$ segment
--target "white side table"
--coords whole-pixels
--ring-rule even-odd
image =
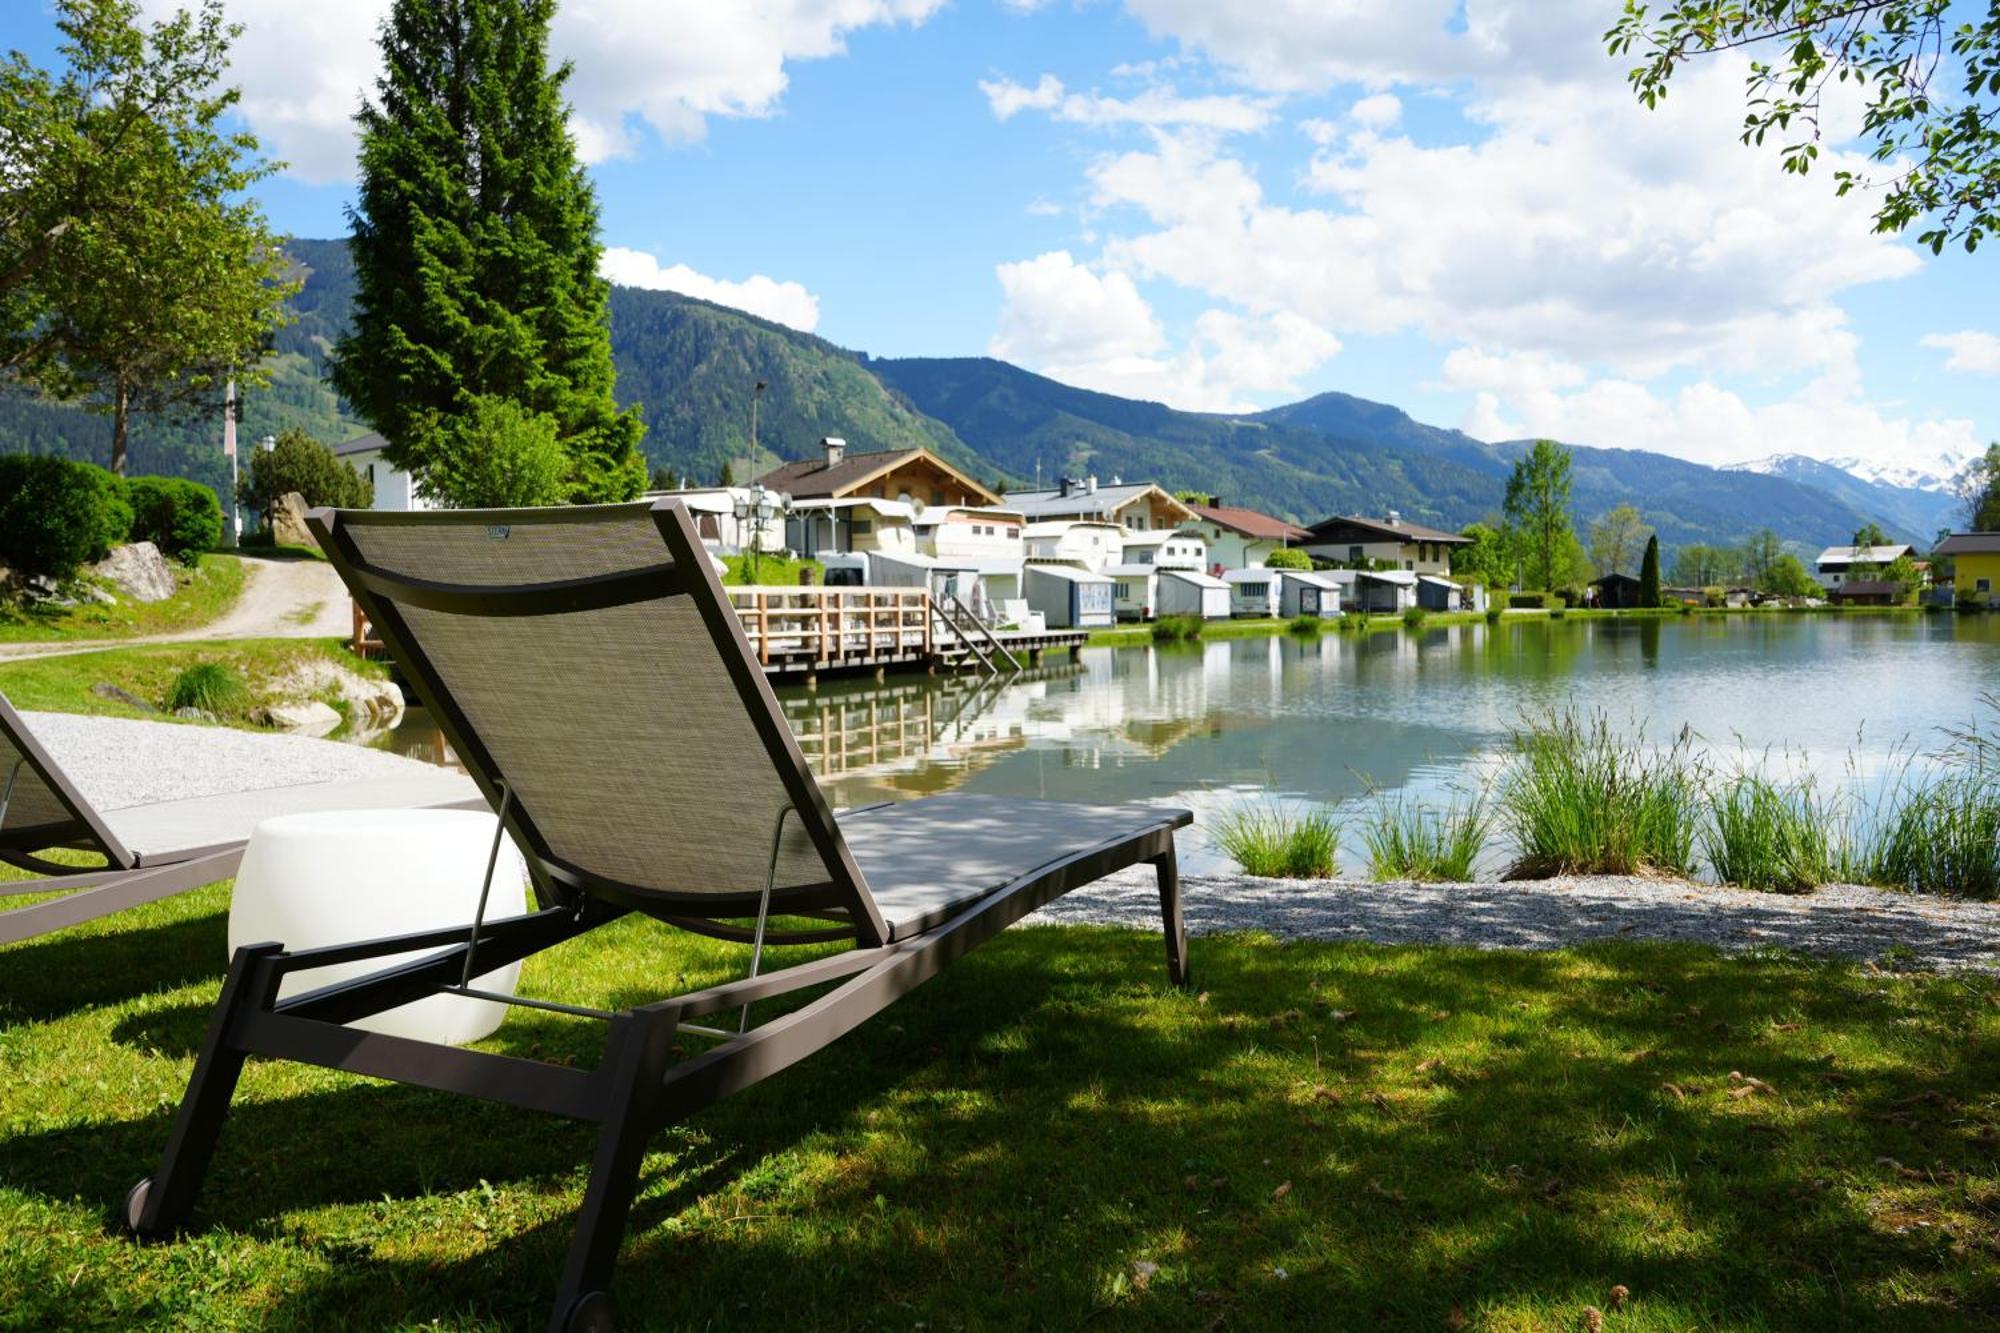
[[[442,928],[471,927],[494,838],[495,814],[462,810],[365,810],[304,813],[267,818],[254,829],[235,879],[227,933],[230,954],[243,944],[274,940],[298,950]],[[490,1035],[501,1024],[507,1005],[455,995],[439,994],[350,1024],[371,1032],[460,1044]],[[527,906],[526,865],[510,839],[503,840],[484,919],[492,921],[522,914]],[[283,981],[280,998],[385,969],[429,950],[296,972]],[[521,969],[515,962],[474,979],[475,988],[512,995]]]

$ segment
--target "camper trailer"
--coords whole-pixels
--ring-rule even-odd
[[[1156,594],[1158,614],[1162,616],[1186,615],[1209,619],[1228,619],[1232,614],[1230,585],[1223,580],[1195,569],[1168,568],[1159,570]]]
[[[1259,567],[1226,571],[1222,577],[1230,586],[1231,614],[1236,617],[1267,618],[1278,615],[1281,600],[1280,571]]]
[[[1289,570],[1272,572],[1279,574],[1281,591],[1279,614],[1287,618],[1308,617],[1332,618],[1341,614],[1343,609],[1341,584],[1326,573]]]

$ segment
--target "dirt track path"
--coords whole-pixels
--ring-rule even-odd
[[[331,566],[320,560],[263,557],[244,553],[246,584],[235,605],[211,624],[190,630],[127,638],[0,645],[0,662],[75,654],[143,644],[250,638],[306,638],[344,636],[352,630],[349,595]]]

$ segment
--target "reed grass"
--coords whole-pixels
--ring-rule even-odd
[[[168,711],[191,708],[221,719],[235,719],[244,716],[252,706],[252,696],[244,680],[228,666],[215,662],[200,662],[184,668],[177,673],[167,691],[165,705]]]
[[[1155,642],[1192,642],[1200,639],[1203,633],[1204,623],[1201,617],[1190,615],[1171,615],[1158,618],[1152,625],[1152,637]]]
[[[1570,709],[1528,720],[1517,732],[1499,784],[1500,815],[1518,851],[1509,878],[1539,878],[1562,874],[1693,873],[1705,774],[1692,749],[1693,734],[1685,728],[1665,751],[1649,752],[1642,734],[1628,739],[1616,736],[1601,712],[1583,716]]]
[[[1413,630],[1421,627],[1427,618],[1428,613],[1425,607],[1418,606],[1412,606],[1404,609],[1401,615],[1401,620],[1404,627]]]
[[[1492,816],[1482,799],[1455,800],[1439,809],[1400,796],[1380,798],[1365,817],[1359,834],[1369,857],[1370,874],[1374,879],[1428,882],[1461,882],[1473,879],[1476,862],[1485,845]]]
[[[1313,615],[1299,615],[1287,623],[1287,631],[1291,634],[1308,637],[1316,637],[1327,629],[1327,624],[1321,617]]]
[[[1715,791],[1702,833],[1703,849],[1716,880],[1753,889],[1791,893],[1806,892],[1841,878],[1849,857],[1847,840],[1839,834],[1845,823],[1836,802],[1822,797],[1809,775],[1783,784],[1759,773],[1741,773]]]
[[[1292,813],[1278,808],[1244,806],[1226,813],[1210,831],[1217,846],[1248,874],[1268,878],[1328,878],[1334,875],[1341,830],[1336,818],[1324,809]]]

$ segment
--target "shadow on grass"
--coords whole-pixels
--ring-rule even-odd
[[[1991,1191],[1982,1232],[1955,1201],[1993,1159],[2000,1056],[1991,1042],[1952,1039],[1966,1012],[1992,1008],[1991,981],[1928,981],[1913,1003],[1898,983],[1784,958],[1729,959],[1691,948],[1606,947],[1569,955],[1490,954],[1205,939],[1196,945],[1207,1002],[1163,989],[1157,938],[1114,931],[1012,931],[829,1050],[659,1136],[617,1275],[618,1300],[632,1327],[1079,1326],[1107,1314],[1121,1327],[1443,1327],[1454,1308],[1565,1328],[1615,1282],[1638,1294],[1624,1327],[1973,1328],[2000,1316]],[[239,1310],[244,1322],[281,1327],[412,1322],[535,1324],[545,1317],[593,1141],[589,1128],[436,1094],[330,1078],[327,1089],[266,1099],[255,1063],[221,1146],[190,1246],[236,1234],[317,1254]],[[171,1108],[132,1122],[24,1133],[0,1142],[0,1182],[54,1201],[80,1194],[109,1216],[126,1187],[157,1160]],[[567,1055],[578,1038],[540,1015],[502,1029],[504,1049]],[[191,1016],[179,1008],[144,1033],[177,1035]],[[1733,1070],[1770,1085],[1739,1097]],[[1135,1286],[1138,1260],[1159,1266]]]
[[[227,955],[225,911],[194,908],[197,914],[154,924],[138,924],[141,918],[115,916],[98,923],[23,942],[0,953],[0,1021],[47,1021],[93,1008],[113,1005],[150,993],[207,981],[218,990]]]

